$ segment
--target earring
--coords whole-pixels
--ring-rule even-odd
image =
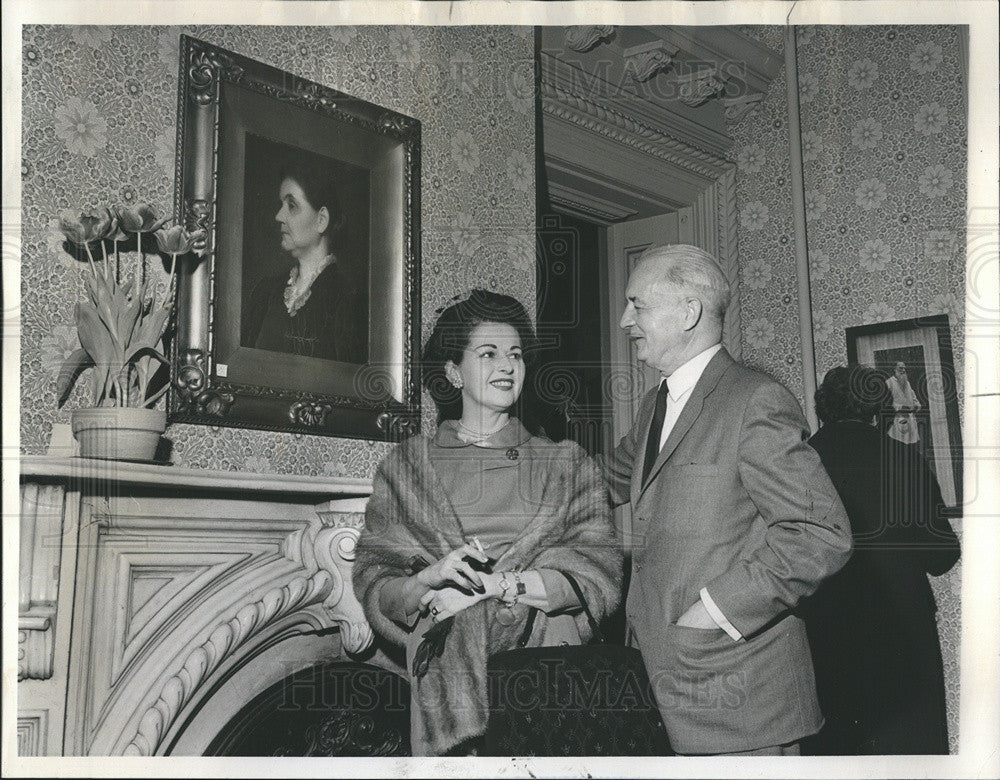
[[[450,379],[451,384],[457,389],[462,389],[464,382],[459,378],[457,379]]]

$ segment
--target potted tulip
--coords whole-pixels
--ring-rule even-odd
[[[164,410],[152,408],[169,386],[163,381],[156,387],[153,381],[158,368],[168,363],[162,348],[173,294],[178,257],[193,252],[197,243],[204,238],[204,231],[187,232],[182,226],[166,227],[149,205],[142,204],[134,208],[120,207],[83,212],[78,218],[60,218],[60,228],[68,240],[86,259],[88,268],[84,273],[85,299],[75,305],[75,320],[81,347],[65,360],[56,382],[58,404],[62,408],[78,378],[89,369],[92,407],[74,410],[70,419],[83,456],[151,461],[167,422]],[[164,301],[158,304],[153,287],[146,277],[143,234],[153,233],[161,253],[170,256],[170,276]],[[119,244],[131,235],[135,233],[138,262],[130,269],[123,269]]]

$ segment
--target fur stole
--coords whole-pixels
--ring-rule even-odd
[[[622,551],[609,506],[605,484],[592,460],[573,442],[554,443],[534,437],[525,454],[542,462],[545,474],[543,496],[536,516],[493,566],[495,572],[543,568],[570,572],[578,581],[597,620],[615,608],[620,598]],[[381,586],[390,579],[408,575],[408,565],[415,554],[433,562],[466,542],[462,528],[428,456],[429,440],[419,435],[401,444],[386,457],[376,473],[372,495],[367,506],[365,526],[358,543],[353,572],[354,589],[375,632],[401,646],[407,642],[407,632],[378,609]],[[414,733],[414,748],[421,744],[437,756],[467,739],[484,733],[488,716],[486,668],[489,655],[514,646],[524,627],[529,609],[520,604],[513,609],[518,621],[506,627],[494,619],[500,603],[489,598],[458,614],[442,655],[432,662],[425,677],[411,681],[412,708],[419,708],[423,733]],[[585,615],[575,617],[582,638],[590,637]],[[544,620],[537,620],[530,644],[536,644],[544,630]]]

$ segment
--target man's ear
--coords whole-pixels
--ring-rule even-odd
[[[700,299],[694,297],[690,297],[685,300],[685,314],[683,326],[685,330],[690,330],[697,326],[703,314],[703,305]]]

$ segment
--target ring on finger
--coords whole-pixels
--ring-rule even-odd
[[[431,614],[435,616],[439,614],[440,609],[436,606],[432,606],[430,612],[431,610]]]

